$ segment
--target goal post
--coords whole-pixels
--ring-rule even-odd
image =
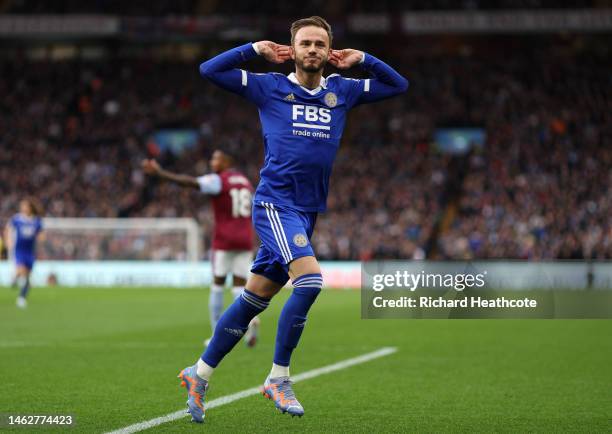
[[[202,259],[203,246],[200,227],[193,218],[58,218],[50,217],[43,220],[43,229],[46,235],[38,244],[37,255],[39,259],[50,260],[86,260],[99,261],[112,260],[171,261],[197,262]]]

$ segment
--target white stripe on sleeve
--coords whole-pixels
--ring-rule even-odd
[[[216,195],[220,193],[222,189],[222,182],[221,178],[218,174],[213,173],[205,175],[196,178],[200,188],[200,191],[205,194]]]

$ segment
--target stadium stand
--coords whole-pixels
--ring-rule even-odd
[[[409,78],[412,85],[405,97],[376,105],[376,110],[358,108],[351,116],[332,179],[328,213],[320,217],[313,243],[321,259],[423,258],[440,259],[503,258],[529,259],[570,258],[612,259],[612,118],[611,58],[608,47],[606,35],[585,52],[582,35],[555,38],[478,38],[470,47],[455,45],[441,52],[399,42],[378,50],[376,38],[369,45],[362,39],[350,41],[387,59]],[[51,217],[195,217],[207,228],[212,220],[206,199],[168,184],[145,185],[139,165],[142,158],[154,156],[174,172],[205,173],[208,155],[217,147],[230,149],[240,156],[239,163],[256,183],[261,162],[261,138],[255,109],[207,84],[197,73],[197,62],[155,60],[154,56],[117,55],[102,59],[34,60],[21,55],[1,63],[0,100],[0,182],[4,196],[0,204],[0,224],[4,224],[24,194],[39,196]],[[436,128],[451,125],[478,125],[486,129],[486,144],[459,158],[439,153],[432,139]],[[178,156],[160,152],[150,138],[157,128],[195,128],[199,133],[198,146]],[[167,7],[191,9],[196,2],[166,2]],[[229,45],[218,40],[206,47],[211,53]],[[425,40],[437,47],[448,45],[443,37]],[[11,12],[19,12],[19,2],[11,2]],[[509,43],[516,55],[506,56]],[[67,9],[79,8],[66,0]]]

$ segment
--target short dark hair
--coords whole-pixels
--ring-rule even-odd
[[[36,216],[39,217],[43,215],[44,213],[44,209],[40,201],[35,198],[31,196],[26,196],[23,200],[28,203],[31,208],[32,213]]]
[[[327,21],[323,18],[319,16],[311,16],[311,17],[300,19],[292,23],[290,30],[291,36],[291,45],[295,44],[294,43],[295,36],[298,30],[304,27],[311,26],[319,27],[324,29],[327,33],[329,38],[329,45],[331,48],[332,42],[332,32],[331,27]]]
[[[235,152],[231,150],[225,149],[220,149],[218,148],[213,151],[213,153],[218,151],[219,152],[227,159],[228,159],[230,163],[232,163],[236,162],[237,158],[237,156]]]

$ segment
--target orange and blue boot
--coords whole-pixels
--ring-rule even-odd
[[[276,408],[283,413],[289,413],[292,417],[296,416],[300,417],[304,415],[304,410],[302,406],[296,398],[292,388],[292,383],[288,377],[283,377],[273,378],[267,377],[263,385],[260,389],[264,397],[274,401]]]
[[[182,380],[180,384],[188,390],[188,397],[187,404],[188,408],[187,412],[192,416],[192,422],[203,423],[205,415],[205,410],[204,405],[206,392],[208,388],[208,382],[197,375],[196,365],[183,369],[178,376]]]

